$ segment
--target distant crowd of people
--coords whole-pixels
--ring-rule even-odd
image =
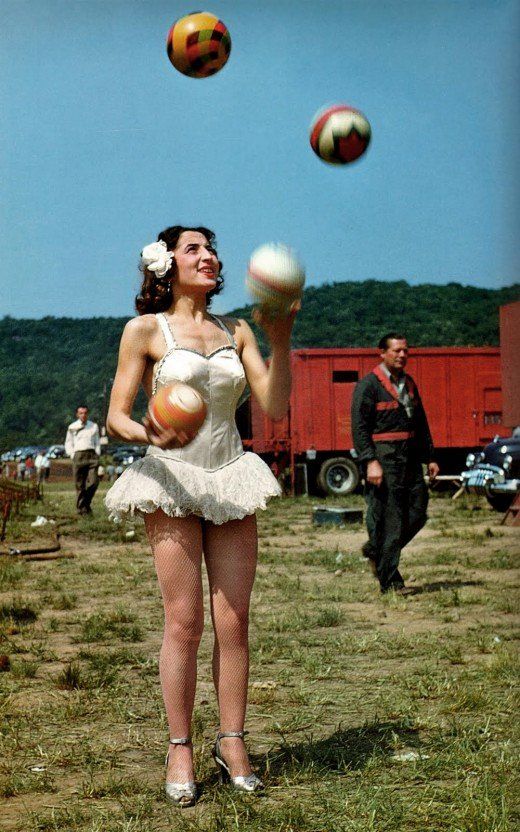
[[[2,462],[1,470],[1,476],[7,479],[14,479],[20,482],[36,481],[38,485],[42,485],[49,478],[51,470],[51,459],[48,453],[42,452],[35,455],[29,455],[25,457],[20,457],[14,464],[7,461]],[[111,462],[105,465],[101,462],[99,457],[96,454],[97,468],[97,481],[105,479],[112,484],[122,474],[124,469],[123,465],[119,463],[115,464]]]
[[[26,457],[18,459],[15,466],[10,466],[9,461],[4,461],[2,469],[2,475],[6,478],[14,478],[19,481],[27,481],[36,479],[39,485],[47,480],[50,474],[50,467],[51,463],[50,458],[47,453],[39,453],[35,456],[30,455]]]

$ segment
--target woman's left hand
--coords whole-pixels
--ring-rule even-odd
[[[274,313],[266,307],[256,307],[253,311],[252,315],[254,322],[264,330],[272,347],[281,346],[286,347],[290,342],[291,334],[296,315],[301,307],[301,301],[298,299],[293,302],[288,313]]]
[[[174,449],[181,448],[193,440],[195,434],[191,434],[185,431],[179,430],[172,428],[163,428],[153,423],[148,416],[144,416],[142,422],[146,431],[148,441],[150,444],[163,449]]]

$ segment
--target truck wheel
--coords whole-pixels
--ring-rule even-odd
[[[506,494],[497,494],[493,495],[486,492],[486,497],[489,503],[493,509],[501,513],[505,513],[509,508],[513,500],[514,495]]]
[[[342,496],[352,493],[357,487],[359,483],[360,477],[359,471],[354,461],[347,458],[332,458],[325,461],[321,467],[317,478],[319,486],[328,494]]]

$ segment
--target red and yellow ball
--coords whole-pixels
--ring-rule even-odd
[[[231,40],[229,32],[225,24],[210,12],[196,12],[180,18],[175,22],[168,33],[167,42],[167,51],[170,61],[178,71],[188,76],[196,78],[204,78],[214,74],[223,68],[227,61],[231,50]]]
[[[200,394],[190,386],[179,381],[159,388],[158,392],[150,399],[148,407],[148,415],[154,427],[165,429],[173,429],[195,435],[203,423],[206,416],[206,405]]]

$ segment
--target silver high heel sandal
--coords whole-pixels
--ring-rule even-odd
[[[252,792],[263,789],[264,785],[254,773],[247,775],[239,775],[231,778],[229,767],[223,758],[220,742],[221,738],[234,737],[243,738],[248,732],[243,730],[236,732],[218,732],[215,744],[212,750],[212,754],[219,771],[219,781],[221,784],[229,782],[238,790],[248,792]]]
[[[197,787],[195,781],[189,781],[184,783],[172,782],[166,782],[165,787],[165,791],[168,799],[180,806],[182,808],[189,807],[195,804],[197,797]],[[168,742],[172,745],[187,745],[192,741],[188,736],[184,738],[170,738]],[[165,762],[165,766],[168,767],[169,755],[169,750]]]

